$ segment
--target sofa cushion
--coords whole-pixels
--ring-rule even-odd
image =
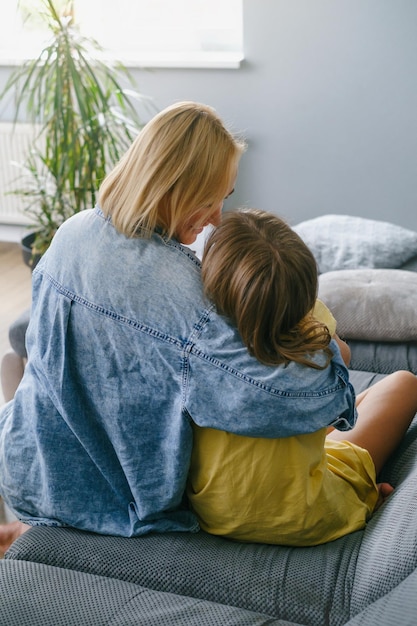
[[[319,278],[319,297],[330,309],[337,321],[337,331],[340,336],[347,339],[393,342],[417,341],[417,273],[402,270],[362,269],[360,270],[343,270],[324,273]]]
[[[415,419],[398,449],[381,473],[380,480],[390,482],[394,487],[394,492],[369,522],[363,534],[362,542],[357,561],[352,593],[351,611],[352,615],[364,610],[369,604],[384,596],[415,572],[417,565],[417,420]],[[401,619],[392,623],[403,623]]]
[[[371,268],[398,268],[417,256],[417,232],[387,222],[348,215],[337,215],[329,214],[302,222],[293,227],[313,252],[321,273],[342,269]]]
[[[391,626],[395,625],[408,626],[416,626],[417,604],[417,569],[402,582],[388,593],[369,605],[359,613],[354,616],[345,626]]]
[[[116,626],[170,626],[174,624],[181,626],[291,626],[290,623],[272,619],[268,616],[247,611],[238,608],[150,590],[131,583],[24,561],[0,561],[0,586],[1,590],[0,613],[0,623],[5,626],[56,626],[60,625],[93,626],[111,625]]]
[[[195,534],[184,533],[156,534],[131,539],[101,536],[64,528],[35,527],[20,537],[6,553],[6,558],[37,562],[135,583],[147,588],[236,607],[293,623],[314,626],[341,626],[400,584],[417,568],[417,503],[415,497],[417,490],[417,423],[415,419],[398,451],[384,469],[381,479],[393,483],[395,492],[375,515],[365,529],[324,545],[310,548],[294,548],[234,542],[200,532]],[[361,391],[382,378],[374,373],[351,372],[351,379],[356,391]]]
[[[357,558],[362,537],[362,530],[331,543],[309,548],[299,548],[239,543],[204,533],[169,533],[132,538],[101,536],[64,528],[34,527],[19,538],[6,553],[6,559],[20,559],[132,582],[147,588],[241,608],[247,611],[266,614],[275,619],[312,626],[342,626],[350,616],[351,586],[354,579]]]

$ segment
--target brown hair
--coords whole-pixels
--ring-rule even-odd
[[[175,235],[179,225],[193,217],[201,209],[220,203],[230,191],[229,185],[236,174],[239,159],[245,148],[244,142],[232,136],[212,107],[193,102],[180,102],[165,109],[158,114],[144,127],[120,161],[104,180],[99,191],[99,204],[105,215],[110,216],[116,229],[129,237],[136,235],[148,235],[158,227],[171,237]]]
[[[202,276],[206,294],[216,305],[218,311],[232,319],[251,354],[263,363],[272,365],[294,361],[320,369],[326,367],[332,355],[329,345],[331,337],[326,326],[313,318],[312,312],[317,296],[318,278],[317,265],[312,253],[299,236],[281,219],[274,215],[258,210],[243,210],[224,213],[221,225],[211,233],[205,248],[202,264]],[[307,356],[322,349],[326,356],[326,365],[319,365]]]

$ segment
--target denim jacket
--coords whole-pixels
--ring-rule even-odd
[[[233,324],[217,313],[202,293],[199,259],[187,248],[156,233],[152,238],[127,238],[116,231],[98,208],[81,212],[63,224],[34,272],[31,319],[26,338],[29,357],[24,376],[14,399],[0,412],[0,493],[17,516],[27,523],[68,526],[108,534],[132,536],[152,531],[198,531],[197,521],[183,500],[192,443],[191,422],[248,436],[275,438],[310,432],[331,424],[343,430],[351,428],[356,418],[354,393],[335,341],[331,344],[335,356],[327,369],[319,370],[292,363],[286,366],[265,366],[250,356]]]

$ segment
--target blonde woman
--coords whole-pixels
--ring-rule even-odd
[[[184,244],[191,244],[206,224],[219,225],[223,201],[233,190],[244,143],[232,135],[212,108],[192,101],[170,105],[149,122],[101,186],[98,207],[75,215],[62,226],[34,272],[31,319],[27,334],[28,362],[15,398],[0,411],[0,493],[19,520],[14,526],[1,529],[0,542],[4,549],[26,525],[69,526],[104,534],[134,536],[153,531],[198,531],[198,522],[184,498],[192,448],[192,424],[262,437],[280,437],[318,430],[335,420],[343,429],[354,420],[353,398],[344,363],[334,358],[326,370],[312,370],[308,380],[300,380],[290,403],[278,392],[283,383],[281,368],[271,368],[249,354],[234,324],[216,312],[203,294],[200,262]],[[309,423],[303,417],[305,399],[316,395],[320,389],[316,418]]]
[[[400,441],[417,410],[417,378],[409,372],[402,371],[387,377],[357,397],[357,424],[348,432],[319,428],[311,433],[275,439],[242,437],[234,431],[194,427],[195,436],[188,492],[192,507],[205,531],[240,540],[301,546],[320,544],[362,528],[375,509],[392,490],[390,485],[376,482],[382,466]],[[281,384],[277,392],[290,413],[295,397],[299,398],[305,427],[323,413],[322,396],[329,394],[329,389],[315,383],[315,395],[311,394],[313,380],[331,369],[333,360],[350,357],[348,348],[335,334],[335,320],[323,304],[317,301],[317,267],[312,254],[296,233],[280,218],[261,211],[229,212],[209,239],[204,253],[202,275],[207,295],[214,301],[218,313],[227,316],[237,327],[249,353],[270,369],[272,377],[281,371]],[[339,416],[339,408],[330,401],[325,410],[329,423]],[[279,410],[275,418],[282,419]]]
[[[109,534],[131,536],[155,530],[198,530],[195,516],[182,504],[191,448],[192,432],[185,399],[189,379],[187,369],[196,326],[205,318],[206,304],[202,295],[199,260],[182,244],[190,244],[208,223],[218,225],[224,200],[233,190],[244,142],[231,134],[212,107],[193,102],[181,102],[166,108],[147,124],[120,161],[103,182],[99,194],[99,207],[82,212],[63,224],[33,275],[33,302],[27,338],[28,360],[23,379],[12,401],[0,410],[0,494],[20,521],[0,528],[0,549],[4,550],[30,524],[71,526]]]

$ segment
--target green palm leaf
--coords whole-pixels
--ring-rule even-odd
[[[70,17],[62,15],[55,0],[41,0],[42,8],[41,14],[51,35],[50,39],[35,59],[22,63],[11,74],[0,97],[14,95],[15,114],[14,121],[18,122],[23,113],[29,121],[40,128],[21,170],[21,184],[14,192],[24,197],[26,210],[39,234],[35,243],[38,252],[42,253],[63,221],[76,212],[94,206],[99,185],[106,174],[117,161],[143,126],[138,104],[153,114],[156,110],[150,98],[140,95],[128,70],[120,63],[109,65],[100,60],[103,51],[96,41],[82,35]]]

